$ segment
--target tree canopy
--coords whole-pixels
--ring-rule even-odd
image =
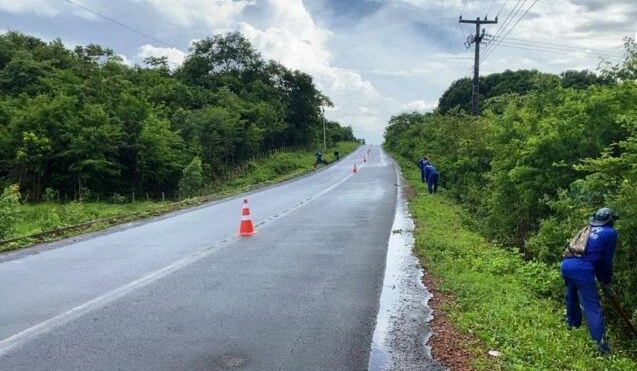
[[[520,70],[514,71],[506,70],[502,72],[479,77],[479,98],[481,109],[494,109],[490,104],[494,99],[506,95],[525,95],[534,91],[540,91],[548,85],[558,84],[565,88],[585,89],[593,85],[607,85],[613,83],[611,78],[599,76],[592,72],[586,70],[580,71],[568,70],[558,76],[533,70]],[[471,112],[472,100],[472,78],[462,78],[453,82],[440,98],[437,111],[444,114],[454,109]]]
[[[0,186],[17,183],[24,199],[39,200],[46,189],[75,198],[83,194],[141,193],[177,195],[181,178],[187,174],[192,179],[192,162],[194,158],[200,159],[203,184],[211,183],[257,155],[283,147],[306,148],[322,143],[323,117],[321,108],[332,104],[315,86],[311,76],[301,71],[291,70],[276,62],[264,60],[245,37],[237,32],[205,38],[194,43],[183,64],[174,70],[170,69],[166,58],[153,57],[146,59],[147,66],[127,66],[111,49],[98,45],[77,46],[73,51],[65,48],[59,39],[48,43],[15,31],[0,36]],[[351,128],[330,121],[326,126],[328,145],[338,140],[355,140]]]

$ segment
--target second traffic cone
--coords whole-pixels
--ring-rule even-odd
[[[242,214],[239,233],[240,236],[250,236],[254,234],[254,230],[252,222],[250,216],[250,211],[248,205],[248,200],[244,199],[243,203]]]
[[[355,162],[352,170],[352,173],[355,173],[353,174],[357,173],[357,169],[356,164]]]

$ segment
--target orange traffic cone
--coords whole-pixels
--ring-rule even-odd
[[[250,216],[250,211],[248,205],[248,200],[244,199],[243,203],[242,214],[239,233],[240,236],[250,236],[255,233],[252,222]]]
[[[352,173],[356,174],[357,173],[357,169],[356,164],[355,162],[352,170]]]

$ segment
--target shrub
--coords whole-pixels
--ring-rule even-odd
[[[180,197],[185,198],[189,198],[195,196],[200,191],[203,184],[203,174],[202,163],[201,159],[197,156],[195,156],[190,163],[183,171],[183,174],[178,186],[179,190]]]
[[[84,206],[81,202],[73,201],[63,207],[64,211],[62,218],[63,223],[67,225],[71,225],[78,224],[91,219],[89,215],[86,212]]]
[[[116,204],[121,204],[126,202],[126,197],[121,195],[118,193],[113,193],[112,197],[111,198],[112,202]]]
[[[57,200],[59,196],[59,192],[56,190],[51,189],[53,188],[48,187],[44,190],[44,194],[42,196],[43,200],[47,202],[55,201]]]
[[[11,235],[15,228],[15,226],[19,219],[18,209],[20,202],[19,186],[17,184],[13,184],[4,189],[3,193],[0,196],[0,239],[4,239]]]

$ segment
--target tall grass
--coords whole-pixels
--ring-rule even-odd
[[[452,295],[455,299],[453,304],[445,309],[459,330],[477,336],[488,349],[500,351],[503,356],[495,358],[478,357],[475,368],[486,370],[637,370],[637,362],[631,359],[635,354],[628,345],[615,343],[615,333],[621,329],[612,329],[607,333],[614,348],[612,357],[603,357],[598,354],[585,326],[569,331],[565,328],[565,313],[562,302],[563,284],[557,267],[534,262],[524,262],[517,251],[492,245],[477,233],[476,222],[462,208],[445,197],[445,191],[432,195],[426,193],[413,163],[400,160],[408,184],[416,190],[417,195],[409,202],[409,209],[415,220],[415,252],[421,260],[427,272],[440,280],[439,289]]]

